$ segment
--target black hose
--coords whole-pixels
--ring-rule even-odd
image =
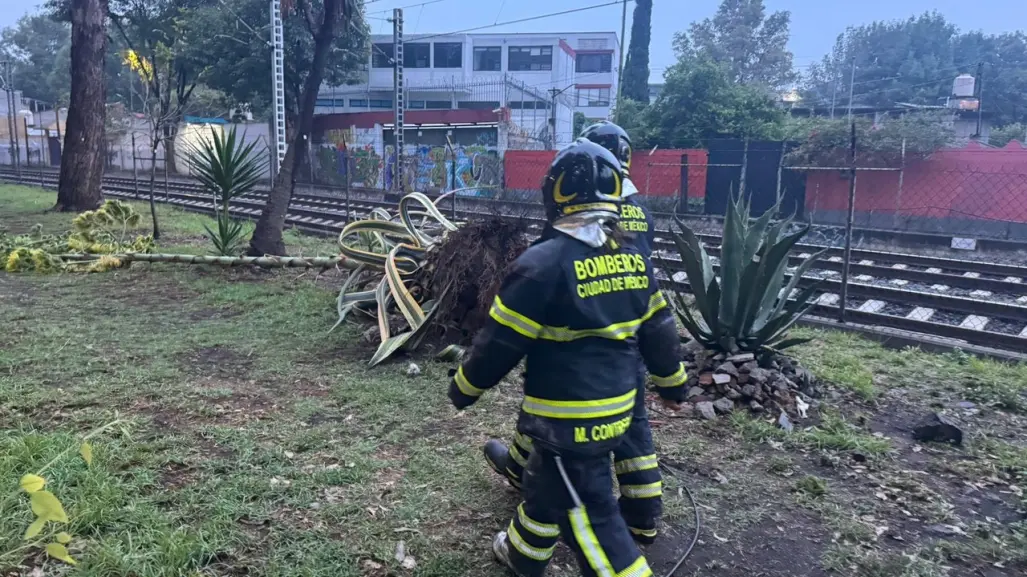
[[[697,504],[693,495],[687,486],[683,483],[682,473],[679,469],[660,461],[659,466],[682,481],[681,485],[688,497],[694,513],[695,531],[691,542],[684,553],[680,557],[675,564],[664,577],[673,577],[691,554],[698,540],[700,532],[700,517]]]

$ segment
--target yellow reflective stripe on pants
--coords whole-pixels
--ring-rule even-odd
[[[464,374],[462,365],[458,370],[454,378],[455,382],[462,393],[466,395],[475,397],[483,395],[484,390],[474,386],[469,382]]]
[[[507,327],[524,336],[533,339],[537,338],[541,329],[541,325],[525,316],[516,312],[504,305],[499,296],[497,295],[490,310],[490,317],[500,324]]]
[[[638,499],[660,497],[662,494],[662,481],[658,481],[653,483],[638,485],[620,485],[621,494],[625,497]]]
[[[508,529],[508,539],[510,543],[518,552],[532,560],[539,561],[546,561],[550,559],[552,555],[556,545],[550,547],[545,549],[534,547],[525,542],[514,525],[512,520]]]
[[[562,401],[543,399],[529,396],[525,396],[521,408],[527,413],[538,416],[560,419],[593,419],[618,415],[633,409],[637,392],[633,390],[618,397],[585,401]]]
[[[569,519],[573,534],[589,565],[599,577],[616,577],[616,574],[591,525],[587,514],[584,508],[579,506],[569,511]]]
[[[687,375],[685,367],[683,363],[679,363],[679,367],[677,371],[670,376],[662,377],[654,375],[650,376],[654,385],[663,388],[681,386],[687,381]]]
[[[560,532],[558,524],[547,524],[538,522],[528,517],[524,510],[522,503],[517,510],[519,520],[522,526],[535,535],[544,538],[557,538]]]
[[[615,473],[619,475],[627,473],[648,470],[658,468],[657,455],[648,455],[620,461],[614,463]]]
[[[653,575],[653,574],[644,557],[640,556],[638,559],[625,569],[617,573],[616,577],[648,577]]]

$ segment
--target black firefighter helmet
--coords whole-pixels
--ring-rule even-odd
[[[623,180],[618,159],[610,152],[598,144],[583,138],[579,138],[557,153],[543,182],[542,193],[547,219],[551,222],[562,217],[585,211],[598,211],[619,214]]]
[[[581,136],[599,145],[613,153],[620,162],[624,177],[629,176],[630,170],[632,150],[630,138],[627,132],[617,124],[607,121],[600,121],[587,127],[582,131]]]

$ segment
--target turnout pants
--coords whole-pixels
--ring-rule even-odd
[[[511,562],[518,573],[526,577],[543,577],[560,536],[575,553],[583,577],[651,577],[653,573],[633,540],[612,493],[612,479],[608,455],[562,457],[562,465],[568,479],[563,478],[555,454],[543,449],[536,449],[529,458],[522,489],[524,499],[508,527],[506,538]]]
[[[639,385],[631,424],[621,443],[614,451],[614,467],[620,490],[619,509],[629,529],[640,543],[649,544],[656,538],[658,523],[662,515],[662,481],[646,411],[645,402],[644,373]],[[506,469],[508,477],[514,486],[522,488],[522,478],[532,452],[532,441],[518,432],[510,446],[510,457]]]

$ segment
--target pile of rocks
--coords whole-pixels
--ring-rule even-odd
[[[814,376],[791,359],[782,355],[762,355],[758,358],[752,352],[733,355],[718,354],[712,355],[693,342],[685,346],[685,358],[688,375],[686,402],[692,404],[696,413],[703,418],[714,419],[717,414],[725,414],[743,406],[754,412],[769,410],[784,411],[793,415],[797,414],[796,397],[814,397],[819,395],[819,386]]]

